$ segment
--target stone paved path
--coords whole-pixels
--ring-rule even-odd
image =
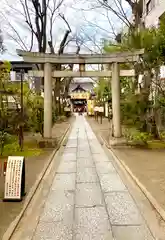
[[[32,240],[118,240],[154,240],[142,217],[135,203],[113,165],[113,158],[108,159],[96,137],[83,116],[78,116],[70,134],[67,144],[63,153],[60,165],[56,174],[49,194]]]

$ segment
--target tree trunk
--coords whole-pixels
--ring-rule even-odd
[[[149,101],[150,89],[152,79],[152,75],[150,70],[146,71],[145,70],[144,79],[144,87],[142,89],[141,94],[143,95],[142,100],[142,102],[146,104],[147,107],[144,110],[144,121],[142,129],[142,131],[147,132],[149,127],[149,121],[148,123],[149,115],[148,117],[149,103],[150,105]]]
[[[66,78],[65,81],[65,85],[64,98],[67,98],[68,97],[69,89],[70,84],[72,80],[72,78]]]

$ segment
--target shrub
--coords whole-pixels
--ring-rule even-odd
[[[13,141],[13,137],[11,135],[4,131],[0,131],[0,154],[2,155],[4,151],[5,145],[12,142]]]
[[[148,141],[152,139],[152,134],[145,132],[141,132],[133,128],[128,129],[127,127],[125,130],[124,128],[124,135],[126,138],[128,140],[134,143],[138,143],[147,144]]]
[[[52,124],[53,124],[57,121],[58,117],[54,108],[53,107],[52,114]]]
[[[144,142],[142,143],[147,144],[148,141],[151,140],[152,136],[150,133],[142,132],[137,132],[136,134],[132,135],[132,140],[136,142]]]
[[[4,147],[4,153],[7,153],[7,155],[12,155],[17,152],[21,150],[19,144],[16,142],[12,142],[14,143],[6,144]]]
[[[160,139],[165,140],[165,131],[162,131],[158,134],[160,134]]]
[[[66,121],[66,116],[62,115],[63,116],[59,116],[59,121],[62,122]]]

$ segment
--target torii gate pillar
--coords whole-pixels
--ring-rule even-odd
[[[120,104],[120,85],[119,68],[119,64],[117,63],[113,63],[112,66],[112,79],[111,83],[112,93],[112,104],[113,122],[113,131],[114,137],[119,138],[120,138],[122,134],[121,127]]]
[[[44,66],[44,138],[51,138],[52,136],[52,68],[51,63],[45,63]]]
[[[23,57],[24,61],[37,64],[45,64],[44,67],[44,138],[52,138],[52,73],[54,77],[85,77],[92,76],[90,77],[101,76],[108,76],[104,72],[104,70],[100,76],[100,72],[95,73],[87,72],[82,72],[82,71],[74,73],[74,74],[68,71],[56,71],[54,75],[52,72],[52,68],[51,64],[108,64],[112,63],[112,101],[113,115],[114,133],[114,137],[119,138],[121,137],[120,106],[120,89],[119,66],[120,63],[129,62],[135,62],[139,61],[140,56],[144,54],[144,48],[133,52],[132,51],[126,52],[120,52],[109,54],[98,54],[92,55],[84,54],[80,55],[72,54],[63,55],[44,53],[29,52],[25,52],[21,50],[16,50],[19,56]],[[43,78],[43,71],[41,75]],[[120,76],[125,76],[124,74]],[[110,73],[107,74],[110,76]],[[84,70],[84,68],[80,70]]]

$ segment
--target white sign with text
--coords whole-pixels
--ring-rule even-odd
[[[21,191],[22,175],[24,159],[24,157],[20,156],[9,156],[8,158],[6,172],[5,182],[5,186],[4,199],[7,200],[20,200],[21,198]]]

